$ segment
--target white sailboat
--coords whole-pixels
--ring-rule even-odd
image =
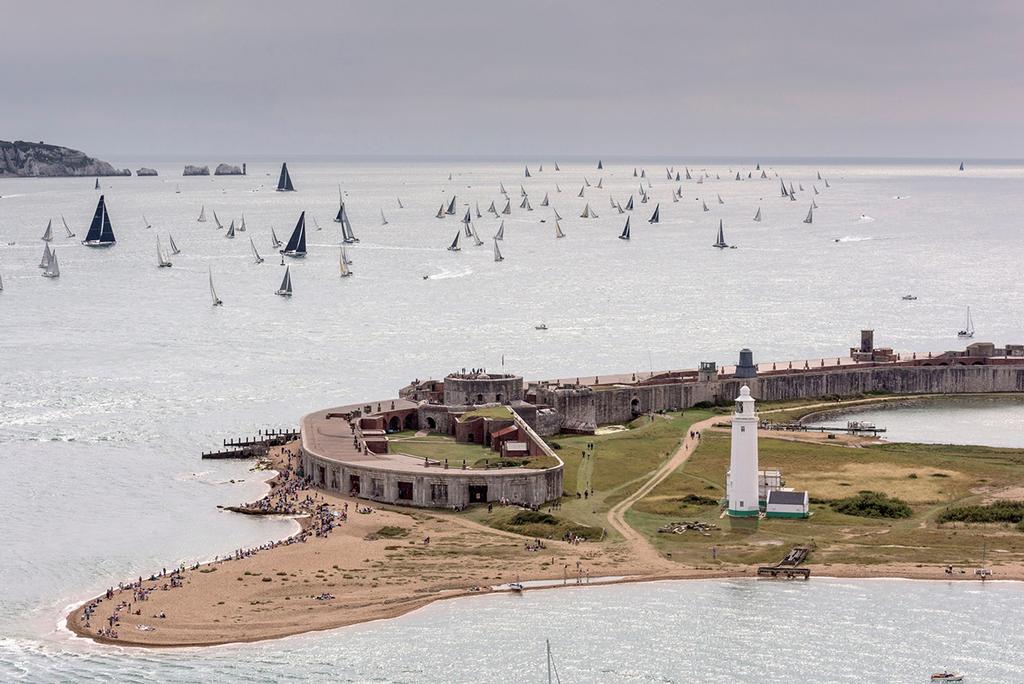
[[[233,219],[230,223],[228,230],[225,236],[226,238],[233,239],[235,236],[235,223]]]
[[[814,206],[810,207],[807,215],[803,221],[803,223],[808,224],[812,224],[813,222],[813,207]]]
[[[58,278],[60,275],[60,270],[55,249],[50,255],[49,261],[42,274],[44,277],[53,278]]]
[[[656,224],[660,222],[660,204],[657,204],[654,212],[649,220],[649,224]]]
[[[440,219],[444,219],[445,217],[445,207],[444,203],[442,203],[436,215],[436,218]]]
[[[958,338],[973,338],[975,331],[970,308],[968,305],[967,309],[966,322],[966,326],[957,333]]]
[[[339,263],[340,276],[344,278],[352,275],[352,271],[350,269],[344,245],[340,246]]]
[[[42,256],[41,261],[38,267],[45,269],[48,265],[51,259],[51,251],[48,243],[44,245],[44,252]]]
[[[272,236],[272,248],[276,249],[280,248],[283,244],[277,237],[273,227],[271,228]]]
[[[506,207],[500,212],[504,215],[511,215],[511,199],[507,200]]]
[[[553,208],[552,207],[554,215],[557,221],[558,220],[562,220],[562,218],[557,211],[557,209]]]
[[[480,210],[479,203],[480,202],[476,202],[475,205],[475,214],[476,218],[482,218],[482,214]]]
[[[381,225],[384,226],[388,225],[388,222],[385,215],[383,211],[383,209],[380,210],[381,218]]]
[[[251,247],[254,257],[254,263],[259,264],[263,263],[264,260],[259,253],[255,245],[252,237],[250,235],[250,243]]]
[[[502,220],[498,230],[494,237],[495,240],[503,240],[504,226],[504,221]]]
[[[598,218],[598,216],[595,211],[594,211],[589,207],[589,203],[587,203],[581,215],[581,218]]]
[[[148,220],[145,216],[144,212],[142,215],[144,227],[147,229],[151,229],[152,227],[151,223]]]
[[[201,223],[207,221],[205,214],[205,205],[202,205],[200,213],[196,221]]]
[[[704,201],[702,199],[702,209],[704,212],[708,212],[710,211],[708,207]]]
[[[762,208],[758,207],[757,211],[754,217],[753,216],[753,221],[758,222],[762,221],[762,214],[761,209]]]
[[[469,227],[471,235],[474,240],[474,246],[480,246],[484,244],[482,240],[478,236],[474,226],[468,224],[467,227]]]
[[[291,297],[293,292],[292,289],[292,284],[290,276],[290,266],[286,266],[286,271],[279,289],[275,293],[276,295],[286,297]]]
[[[487,211],[497,217],[499,216],[499,212],[497,210],[495,206],[494,201],[492,201]]]
[[[504,260],[504,258],[501,253],[498,244],[497,240],[493,241],[494,262],[500,262]]]
[[[560,222],[556,219],[555,226],[555,238],[564,238],[565,235],[560,226]]]
[[[163,268],[171,267],[172,263],[165,257],[163,252],[159,235],[156,236],[157,249],[157,253],[158,267]]]
[[[403,209],[404,207],[399,197],[396,197],[397,205],[399,209]]]
[[[214,221],[218,229],[222,229],[224,228],[221,222],[220,222],[215,210],[213,210],[213,213]]]
[[[71,237],[75,237],[75,233],[71,230],[62,214],[61,219],[66,232],[66,237],[70,238]]]
[[[221,306],[223,303],[221,299],[217,296],[214,285],[212,277],[212,267],[209,271],[209,287],[212,300],[212,306]]]
[[[44,233],[41,239],[46,242],[50,242],[53,238],[52,229],[52,219],[50,219],[48,223]]]
[[[169,245],[171,250],[171,254],[176,255],[181,253],[181,251],[176,245],[172,237],[169,233],[168,240],[169,238]]]
[[[246,227],[244,213],[242,213],[241,216],[240,224],[237,229],[240,232],[244,232],[246,231]]]

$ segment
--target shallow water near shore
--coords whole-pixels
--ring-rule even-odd
[[[812,581],[698,580],[532,591],[442,601],[397,619],[269,642],[177,651],[123,650],[88,643],[52,644],[0,641],[0,676],[69,677],[83,682],[118,677],[129,663],[139,674],[132,681],[222,682],[309,679],[314,681],[419,683],[423,682],[546,681],[544,638],[550,639],[561,682],[784,682],[793,680],[821,682],[927,682],[929,673],[947,667],[968,673],[970,682],[1015,682],[1024,670],[1024,634],[1006,622],[1024,599],[1024,584],[1005,582],[978,583],[816,578]]]
[[[245,462],[199,461],[199,453],[262,428],[295,427],[301,414],[325,406],[390,396],[413,377],[439,377],[458,367],[505,367],[531,378],[690,367],[705,359],[733,364],[738,348],[750,346],[758,361],[844,356],[862,328],[876,328],[876,342],[909,352],[963,348],[955,333],[971,304],[980,342],[1024,342],[1024,285],[1013,274],[1024,255],[1019,238],[1024,166],[975,164],[965,175],[941,164],[809,164],[772,167],[769,180],[734,181],[726,174],[736,163],[710,163],[711,180],[683,184],[684,200],[672,203],[661,163],[649,163],[652,201],[633,213],[633,240],[616,240],[624,218],[607,207],[610,194],[623,204],[638,188],[630,165],[606,164],[603,188],[575,197],[585,177],[598,182],[593,165],[569,164],[524,180],[520,163],[289,162],[298,193],[273,193],[278,164],[253,161],[247,177],[181,178],[178,163],[153,163],[160,177],[100,179],[119,243],[107,251],[79,246],[96,204],[92,179],[0,179],[0,469],[0,510],[5,544],[0,571],[0,679],[46,680],[68,671],[85,680],[128,668],[152,679],[232,679],[259,667],[277,676],[322,678],[351,662],[350,680],[425,681],[485,672],[497,680],[542,659],[542,625],[525,628],[535,611],[512,615],[501,597],[442,603],[403,619],[280,642],[183,654],[109,650],[48,640],[60,609],[122,580],[286,536],[295,524],[223,513],[215,507],[256,499],[265,487]],[[631,597],[605,613],[603,593],[538,592],[520,604],[563,606],[551,619],[554,648],[569,669],[579,653],[597,669],[577,669],[578,681],[630,681],[626,659],[653,661],[696,649],[707,667],[737,667],[741,655],[726,638],[686,641],[718,629],[698,607],[710,591],[732,597],[736,582],[591,589]],[[493,263],[489,245],[445,251],[460,223],[433,218],[439,204],[456,193],[459,206],[499,204],[498,182],[516,199],[522,181],[536,210],[507,216],[502,264]],[[765,620],[774,598],[801,591],[812,617],[847,595],[852,611],[875,583],[815,581],[810,588],[740,583],[753,621]],[[273,295],[283,271],[268,244],[271,225],[283,240],[304,208],[323,228],[310,225],[308,258],[291,262],[295,294],[289,302]],[[831,663],[840,682],[843,651],[821,652],[809,633],[802,642],[804,612],[780,612],[772,638]],[[40,234],[63,214],[79,235],[55,240],[63,274],[56,281],[39,277]],[[1014,601],[971,603],[1012,589],[954,585],[949,600],[967,611],[980,605],[1007,624],[1018,617]],[[341,183],[360,244],[350,247],[355,277],[338,278],[337,184]],[[621,611],[657,597],[689,607],[690,620],[680,625],[669,608],[652,627]],[[918,653],[951,632],[910,625],[900,646]],[[231,240],[197,217],[201,205],[226,223],[245,214],[248,231]],[[581,634],[560,616],[576,610],[622,628]],[[170,270],[155,268],[156,233],[183,248]],[[802,224],[818,168],[833,186],[819,195],[814,225]],[[779,198],[775,171],[807,189],[796,203]],[[850,643],[874,643],[868,624],[853,616]],[[568,237],[555,241],[551,211],[538,206],[547,191]],[[206,269],[212,268],[225,307],[210,307]],[[636,679],[679,677],[689,660],[665,661],[676,665]],[[719,218],[736,250],[711,249]],[[395,650],[383,654],[371,642],[375,633],[391,634]],[[487,243],[498,222],[484,217],[476,228]],[[268,261],[251,264],[249,235]],[[588,200],[601,218],[577,219]],[[660,201],[661,224],[645,222]],[[415,658],[395,655],[408,647],[424,651]],[[766,220],[750,221],[759,205]]]

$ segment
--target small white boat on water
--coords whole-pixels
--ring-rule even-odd
[[[967,319],[965,328],[958,331],[957,336],[960,338],[973,338],[975,331],[971,314],[970,307],[967,307]]]
[[[546,324],[542,323],[538,325],[535,325],[535,330],[548,330],[548,326]]]
[[[932,674],[930,677],[930,681],[934,684],[941,683],[960,683],[964,682],[963,674],[946,671],[941,672]]]
[[[902,300],[907,301],[914,301],[918,299],[918,297],[912,294],[907,294],[902,296]]]

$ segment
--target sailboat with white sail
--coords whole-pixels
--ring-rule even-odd
[[[44,277],[51,278],[58,278],[60,275],[60,271],[56,252],[55,250],[50,253],[49,260],[42,274]]]
[[[630,216],[627,216],[626,222],[623,229],[618,238],[622,240],[630,240]]]
[[[589,203],[587,203],[582,213],[581,214],[581,218],[598,218],[598,214],[590,208]]]
[[[504,260],[504,258],[501,253],[498,244],[497,240],[494,240],[493,243],[494,262],[500,262]]]
[[[340,277],[348,277],[352,275],[346,255],[344,245],[340,246],[339,265]]]
[[[803,223],[808,224],[813,224],[813,207],[814,206],[810,207],[806,217],[803,221]]]
[[[45,269],[48,265],[50,261],[51,257],[51,252],[48,242],[44,246],[44,252],[38,267]]]
[[[108,247],[112,245],[116,242],[112,229],[111,223],[106,209],[104,196],[101,195],[91,224],[85,239],[81,244],[91,247]]]
[[[196,221],[202,223],[207,221],[205,213],[205,205],[202,205],[200,213]]]
[[[557,219],[555,222],[555,235],[556,239],[565,237],[565,233],[561,229],[560,223]]]
[[[212,267],[209,271],[209,288],[212,300],[212,305],[214,307],[223,305],[222,300],[218,297],[215,289],[213,280],[212,275]]]
[[[475,246],[480,246],[484,244],[480,239],[476,232],[475,227],[470,224],[467,224],[468,229],[469,227],[471,237],[473,238]]]
[[[345,264],[350,266],[354,263],[348,256],[346,247],[343,245],[341,245],[341,251],[342,259],[345,263]]]
[[[170,262],[164,255],[159,234],[156,237],[157,248],[156,246],[157,254],[157,260],[159,268],[167,268],[172,266],[172,262]]]
[[[176,245],[172,237],[169,233],[168,240],[169,238],[169,244],[171,251],[171,255],[176,255],[181,253],[181,251]]]
[[[398,197],[396,197],[397,205],[399,209],[403,209],[404,207],[400,198]]]
[[[974,338],[975,330],[969,305],[967,308],[966,320],[966,324],[964,328],[957,332],[957,336],[960,338]]]
[[[250,245],[253,253],[254,259],[254,264],[260,264],[264,262],[264,260],[259,253],[255,245],[252,237],[250,235]]]
[[[649,220],[649,224],[656,224],[660,222],[660,202],[656,207],[654,212]]]
[[[284,249],[279,251],[282,255],[295,258],[304,257],[306,254],[306,239],[305,210],[300,215],[300,216],[287,244]]]
[[[215,210],[212,211],[215,224],[218,229],[224,229],[224,227],[220,221],[218,216]]]
[[[152,227],[151,223],[149,222],[144,213],[142,215],[144,228],[147,229],[151,229]]]
[[[445,213],[449,215],[456,215],[456,196],[453,195],[449,203]]]
[[[71,230],[66,221],[63,215],[61,215],[61,219],[66,232],[66,237],[70,238],[75,237],[75,233]]]
[[[512,211],[511,210],[511,200],[509,199],[506,204],[505,208],[500,212],[504,215],[511,215]]]
[[[44,233],[41,239],[46,242],[50,242],[53,238],[52,225],[52,219],[50,219],[48,223]]]
[[[233,239],[235,236],[236,229],[235,228],[235,224],[234,220],[231,220],[228,230],[225,236],[226,238]]]
[[[758,207],[757,211],[753,218],[753,221],[757,222],[761,222],[762,218],[762,212],[760,207]]]
[[[383,209],[380,210],[381,220],[381,225],[384,226],[388,225],[388,221],[383,211]]]
[[[350,244],[359,242],[359,239],[355,237],[345,204],[343,203],[340,210],[342,221],[343,242],[346,244]]]
[[[237,229],[240,232],[245,232],[246,230],[246,226],[244,214],[243,212],[241,215],[240,223]]]
[[[504,227],[504,221],[502,220],[498,230],[494,237],[495,240],[503,240]]]
[[[273,227],[271,227],[272,239],[272,248],[279,249],[283,244],[278,238],[275,231]]]
[[[290,266],[287,266],[282,282],[279,288],[275,293],[276,295],[286,297],[291,297],[293,293],[292,282],[290,276]]]

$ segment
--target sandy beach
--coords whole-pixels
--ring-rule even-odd
[[[637,490],[608,513],[608,525],[618,533],[606,541],[578,543],[544,540],[539,548],[532,539],[487,527],[454,513],[433,510],[377,508],[361,501],[313,489],[297,488],[298,479],[289,471],[289,447],[271,450],[268,466],[280,472],[270,481],[271,493],[264,502],[287,500],[316,513],[296,516],[303,529],[296,536],[256,550],[240,550],[228,558],[147,578],[135,579],[73,609],[67,617],[66,626],[77,635],[103,643],[145,647],[202,646],[263,640],[399,616],[438,600],[503,590],[507,582],[545,580],[556,586],[576,586],[607,577],[615,582],[756,576],[756,567],[708,561],[705,565],[686,564],[666,558],[624,521],[625,510],[684,463],[696,446],[697,441],[687,437],[676,453]],[[807,564],[813,575],[853,578],[901,578],[939,580],[975,580],[972,570],[947,574],[942,566],[903,563],[875,565]],[[994,579],[1024,580],[1024,566],[1009,564],[994,566]],[[693,426],[696,430],[709,429],[718,417]]]

